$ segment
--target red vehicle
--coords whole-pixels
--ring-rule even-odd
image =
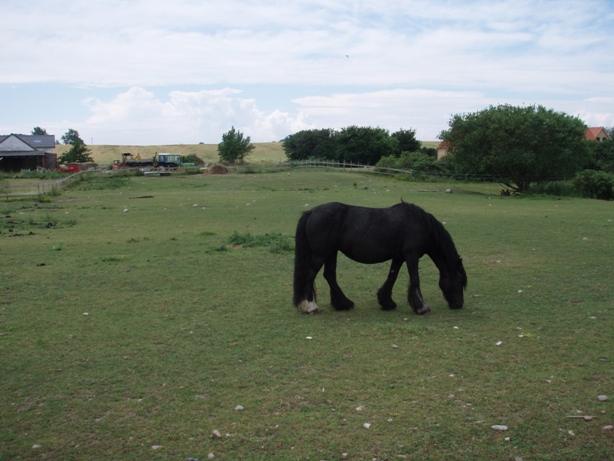
[[[80,172],[80,170],[79,166],[71,164],[67,164],[69,165],[61,165],[55,169],[57,170],[55,171],[62,173],[67,173],[72,174]]]

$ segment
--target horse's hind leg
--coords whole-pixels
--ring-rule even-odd
[[[399,270],[403,263],[403,260],[393,260],[386,280],[382,286],[378,291],[377,294],[378,301],[383,310],[391,310],[396,309],[397,305],[392,299],[392,290],[397,278]]]
[[[354,302],[347,298],[339,286],[336,279],[337,252],[335,252],[327,258],[324,267],[324,276],[330,287],[331,306],[336,310],[350,310],[354,308]]]
[[[296,306],[301,312],[308,314],[314,314],[319,312],[319,309],[316,303],[315,280],[317,275],[324,263],[324,259],[320,257],[313,257],[308,272],[305,282],[300,285],[299,294],[297,297]]]

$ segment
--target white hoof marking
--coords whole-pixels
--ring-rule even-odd
[[[318,313],[319,309],[316,303],[312,301],[313,302],[310,302],[306,300],[305,300],[300,303],[299,302],[298,308],[304,313],[309,314],[313,314]]]

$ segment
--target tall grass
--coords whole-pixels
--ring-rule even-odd
[[[539,182],[531,185],[530,190],[526,193],[529,195],[542,195],[558,197],[580,197],[581,195],[573,186],[573,184],[569,181],[560,180],[558,181],[553,181]]]

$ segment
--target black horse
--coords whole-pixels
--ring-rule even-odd
[[[339,250],[351,259],[362,263],[371,264],[392,260],[388,276],[377,295],[380,306],[385,310],[396,309],[396,304],[391,298],[393,286],[403,263],[407,263],[410,279],[408,294],[408,302],[416,314],[425,314],[431,311],[421,295],[418,266],[420,257],[427,253],[440,271],[439,285],[451,309],[461,309],[464,301],[463,292],[467,284],[467,277],[460,257],[449,233],[436,218],[419,207],[405,202],[384,209],[353,206],[334,202],[318,206],[304,213],[298,221],[296,237],[293,304],[304,313],[318,313],[314,282],[319,271],[324,265],[324,277],[330,286],[331,304],[335,310],[348,310],[354,308],[354,303],[344,295],[336,280],[337,255]]]

